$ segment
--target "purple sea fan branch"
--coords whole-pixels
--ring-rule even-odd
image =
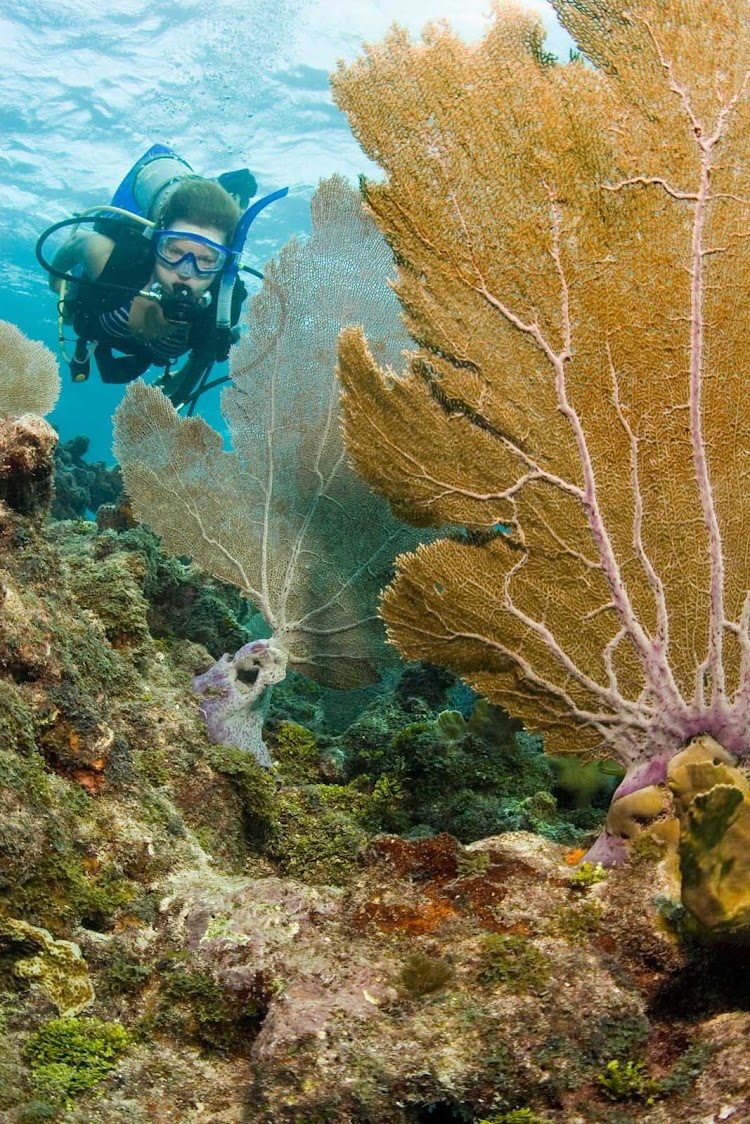
[[[550,251],[560,284],[561,302],[560,312],[563,329],[563,348],[558,351],[549,343],[537,321],[526,322],[489,290],[477,265],[479,284],[475,286],[486,301],[512,325],[535,342],[553,368],[559,409],[571,426],[578,450],[584,478],[584,489],[555,478],[554,483],[575,495],[582,502],[601,561],[602,568],[611,590],[615,607],[626,631],[640,651],[647,670],[653,664],[656,653],[632,609],[598,503],[595,477],[585,435],[579,417],[567,399],[565,366],[572,354],[572,333],[569,289],[560,252],[561,210],[554,200],[551,189],[545,184],[550,197],[550,213],[552,220],[552,243]],[[669,690],[674,707],[679,708],[681,700],[666,660],[661,657],[653,679]],[[453,202],[464,230],[467,226],[458,200],[454,195]],[[532,470],[547,477],[541,468],[531,460]]]
[[[616,686],[614,673],[610,664],[608,668],[610,683],[609,687],[604,686],[582,671],[565,651],[558,639],[544,623],[533,618],[514,605],[511,593],[512,580],[526,563],[526,558],[521,558],[517,564],[509,570],[504,579],[504,596],[503,607],[509,612],[532,633],[536,635],[545,647],[576,682],[620,717],[629,716],[640,729],[647,730],[647,710],[639,703],[626,699]],[[622,627],[613,639],[610,646],[610,658],[612,646],[628,633]],[[572,700],[568,699],[568,704],[573,707]],[[524,668],[524,673],[528,676],[528,669]],[[546,689],[551,689],[548,684]]]
[[[710,147],[702,142],[703,158],[701,162],[699,198],[696,203],[693,232],[691,276],[691,308],[690,379],[689,383],[691,440],[699,495],[709,538],[710,584],[710,605],[708,667],[711,677],[712,703],[724,698],[726,688],[723,660],[724,582],[724,562],[720,529],[714,503],[702,427],[703,321],[703,253],[702,245],[706,208],[706,199],[710,186],[710,164],[711,148],[718,137],[717,133]],[[695,700],[697,704],[702,701],[702,697]]]
[[[713,154],[723,135],[728,119],[746,93],[750,77],[748,70],[733,96],[719,110],[713,132],[707,135],[706,126],[694,109],[689,92],[674,76],[674,64],[667,56],[650,21],[636,14],[635,19],[644,26],[654,46],[661,64],[669,79],[669,86],[691,124],[697,145],[701,153],[698,192],[693,196],[695,203],[692,237],[690,273],[691,280],[689,394],[691,440],[698,491],[709,540],[710,586],[709,632],[706,670],[697,683],[694,705],[703,706],[705,674],[709,674],[711,685],[711,711],[723,712],[726,684],[723,655],[724,605],[724,551],[708,466],[702,419],[702,387],[704,360],[704,261],[713,251],[703,246],[708,204],[712,201],[711,182]]]
[[[633,529],[633,538],[636,554],[641,563],[654,593],[657,615],[657,639],[662,649],[665,660],[668,660],[669,640],[669,621],[663,582],[646,551],[643,539],[643,523],[644,513],[643,494],[640,484],[638,458],[639,451],[638,440],[624,412],[620,397],[618,380],[612,357],[610,341],[606,340],[606,347],[613,388],[613,401],[617,415],[628,439],[630,450],[630,462],[632,489],[635,502]]]
[[[568,286],[560,253],[561,209],[552,203],[553,227],[552,255],[557,269],[563,295],[562,307],[565,347],[559,354],[548,352],[555,374],[555,382],[559,409],[570,425],[578,451],[584,479],[583,504],[592,535],[602,562],[602,570],[609,586],[617,614],[625,631],[635,645],[643,664],[646,680],[657,697],[661,696],[663,703],[676,712],[682,711],[684,705],[661,643],[653,641],[647,634],[636,614],[626,588],[598,500],[596,474],[581,420],[568,398],[566,380],[566,363],[571,359],[572,339]]]

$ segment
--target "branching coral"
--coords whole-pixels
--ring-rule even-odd
[[[382,605],[390,636],[405,655],[448,665],[489,697],[543,732],[550,752],[611,756],[629,769],[620,795],[666,780],[667,761],[692,737],[706,731],[737,757],[750,753],[750,556],[747,529],[750,512],[750,386],[746,361],[750,319],[750,130],[750,30],[740,1],[552,0],[585,58],[554,66],[541,51],[537,17],[500,6],[485,41],[466,47],[445,26],[431,26],[416,46],[399,29],[333,78],[335,95],[366,152],[383,166],[387,180],[365,185],[365,196],[400,262],[396,289],[418,348],[403,378],[380,369],[360,330],[344,331],[340,345],[347,443],[356,465],[399,514],[421,525],[461,524],[469,535],[443,539],[402,558]]]

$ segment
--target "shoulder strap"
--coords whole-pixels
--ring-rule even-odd
[[[127,222],[110,220],[105,232],[115,243],[109,258],[96,282],[80,286],[77,303],[83,315],[97,315],[118,308],[134,295],[148,282],[153,269],[155,257],[151,242],[143,237],[142,226]],[[119,288],[109,288],[110,284]]]

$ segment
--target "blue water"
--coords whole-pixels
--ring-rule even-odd
[[[136,159],[156,140],[173,147],[201,174],[209,176],[247,165],[258,179],[258,197],[289,184],[290,195],[264,212],[253,227],[250,262],[259,270],[293,233],[303,235],[309,230],[309,200],[319,179],[337,171],[355,182],[358,174],[379,174],[363,155],[329,94],[328,77],[338,58],[354,59],[364,41],[379,41],[394,20],[406,25],[415,37],[428,20],[445,17],[466,40],[480,36],[488,25],[490,0],[328,0],[108,0],[3,0],[0,18],[3,64],[0,76],[0,224],[4,266],[0,283],[0,315],[57,352],[56,301],[34,256],[35,241],[46,225],[106,201]],[[111,460],[111,416],[125,388],[101,385],[95,372],[86,384],[72,384],[63,365],[63,392],[51,419],[64,441],[81,432],[91,437],[90,458]],[[549,47],[565,57],[569,44],[544,0],[533,0],[527,5],[541,10],[550,30]],[[218,389],[202,397],[199,412],[218,428],[222,428]]]

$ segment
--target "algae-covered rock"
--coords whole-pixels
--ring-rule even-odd
[[[5,508],[0,521],[0,914],[0,1114],[10,1124],[59,1119],[60,1124],[233,1124],[420,1124],[431,1119],[545,1120],[552,1124],[611,1123],[624,1111],[649,1124],[703,1121],[718,1103],[738,1114],[749,1094],[746,1067],[722,1035],[740,1031],[743,976],[721,953],[697,949],[688,935],[671,853],[648,830],[633,841],[631,867],[601,876],[575,866],[582,852],[530,831],[499,832],[510,825],[579,840],[594,808],[555,808],[552,773],[538,746],[501,712],[446,692],[446,680],[411,670],[401,690],[383,694],[346,730],[330,734],[318,694],[290,699],[287,713],[276,708],[265,732],[279,771],[273,777],[238,749],[209,745],[189,682],[211,662],[206,649],[185,635],[198,572],[169,569],[146,533],[104,531],[82,522],[43,527]],[[643,1074],[660,1089],[654,1104],[608,1101],[597,1074]],[[471,837],[485,823],[498,831],[466,847],[450,834],[429,830],[448,823]],[[687,816],[728,777],[716,774],[684,803]],[[238,627],[240,609],[229,601],[210,642]],[[400,824],[422,838],[375,834],[382,826]],[[204,605],[221,603],[216,586]]]
[[[58,438],[52,426],[42,418],[30,413],[19,417],[0,416],[0,500],[11,509],[25,515],[39,519],[47,513],[52,497],[53,457]],[[7,373],[3,371],[3,378],[7,378]]]
[[[38,951],[33,957],[22,957],[15,962],[14,973],[18,978],[32,982],[42,990],[58,1009],[60,1016],[74,1016],[92,1003],[94,999],[94,990],[85,961],[77,944],[64,940],[55,940],[47,930],[16,919],[0,917],[0,938],[5,937],[21,944],[29,941],[38,947]]]

